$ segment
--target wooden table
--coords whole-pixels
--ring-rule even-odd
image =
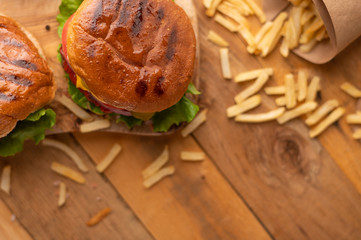
[[[265,59],[250,56],[239,36],[232,35],[205,16],[201,1],[197,0],[196,5],[199,17],[201,56],[201,105],[209,109],[208,121],[190,137],[184,139],[178,135],[153,138],[104,133],[80,134],[64,134],[54,138],[69,144],[84,159],[91,170],[86,176],[86,184],[80,185],[58,176],[50,170],[51,161],[58,161],[69,166],[75,167],[71,160],[57,150],[27,143],[25,151],[15,157],[1,160],[0,166],[9,163],[12,167],[12,181],[11,196],[0,192],[0,239],[155,239],[159,240],[188,239],[247,239],[251,240],[266,239],[316,239],[361,239],[361,144],[351,139],[352,130],[343,119],[331,127],[317,139],[312,140],[307,136],[308,131],[302,120],[296,120],[281,126],[274,122],[259,124],[240,124],[226,118],[224,109],[233,104],[233,98],[244,86],[222,79],[219,64],[219,49],[206,40],[207,32],[212,29],[224,35],[231,44],[230,50],[233,74],[261,67],[274,67],[276,72],[269,85],[275,85],[276,81],[282,82],[285,74],[303,68],[322,77],[322,100],[336,98],[346,107],[348,113],[355,112],[356,101],[339,90],[340,84],[347,80],[360,87],[361,51],[361,39],[355,42],[330,63],[318,66],[304,61],[293,54],[287,59],[283,59],[277,50]],[[14,0],[10,1],[0,0],[0,9],[26,26],[41,42],[57,77],[62,77],[62,70],[55,57],[59,39],[56,33],[57,25],[55,18],[60,0]],[[170,163],[176,166],[176,173],[147,191],[143,186],[140,172],[160,154],[165,144],[169,144],[171,158]],[[122,145],[123,151],[104,175],[100,175],[93,169],[116,141]],[[203,150],[208,156],[203,163],[186,163],[179,161],[180,150]],[[53,183],[60,180],[68,186],[69,197],[65,206],[57,208],[57,188]],[[111,207],[112,213],[95,227],[86,227],[86,221],[104,207]],[[256,112],[264,111],[273,106],[273,100],[262,93],[265,102]],[[46,24],[52,28],[49,32],[45,29]]]

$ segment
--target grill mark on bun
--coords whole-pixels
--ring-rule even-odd
[[[28,61],[24,60],[11,60],[10,62],[16,66],[27,69],[35,71],[39,70],[38,69],[36,65]]]
[[[128,4],[128,0],[122,0],[122,10],[120,11],[119,18],[117,25],[118,26],[124,25],[129,17],[130,12],[127,8]]]
[[[158,22],[159,21],[161,21],[164,17],[164,10],[165,9],[161,8],[156,11],[157,15]]]
[[[177,32],[175,28],[173,28],[168,40],[168,45],[167,49],[166,56],[168,60],[172,60],[174,56],[175,52],[175,46],[177,39]]]
[[[148,85],[146,81],[142,79],[137,83],[136,88],[136,93],[142,97],[144,97],[148,88]]]
[[[103,13],[103,1],[101,0],[96,7],[94,13],[94,15],[91,21],[90,26],[91,31],[96,32],[99,18],[101,18],[101,17]]]
[[[0,23],[0,28],[5,28],[6,30],[7,26],[7,25]]]
[[[29,86],[33,85],[33,82],[31,80],[24,78],[19,77],[15,75],[9,74],[5,74],[0,73],[0,81],[8,81],[13,83],[17,85],[29,87]]]
[[[159,77],[155,86],[154,91],[158,96],[159,94],[159,96],[164,94],[163,83],[165,79],[164,77],[160,77],[160,79]]]
[[[5,101],[10,102],[15,100],[16,98],[16,97],[10,94],[11,95],[7,95],[3,93],[0,93],[0,101]]]
[[[140,31],[143,24],[143,11],[147,4],[147,0],[143,0],[139,2],[139,5],[137,9],[135,14],[135,18],[132,27],[132,33],[134,36],[138,36]]]

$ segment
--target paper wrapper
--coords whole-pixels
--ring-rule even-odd
[[[293,51],[298,55],[311,62],[318,64],[322,64],[327,62],[334,58],[335,56],[361,35],[361,0],[313,0],[316,7],[322,18],[329,36],[329,41],[324,41],[316,45],[312,51],[308,53],[303,53],[297,50]],[[267,17],[272,18],[288,6],[288,0],[263,0],[263,6]]]

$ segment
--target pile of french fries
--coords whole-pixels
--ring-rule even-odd
[[[286,74],[284,78],[284,85],[264,88],[268,80],[273,74],[273,68],[265,68],[263,69],[258,69],[242,73],[235,77],[235,82],[243,82],[255,80],[253,84],[235,96],[235,100],[236,104],[227,108],[227,117],[234,118],[236,122],[254,123],[259,122],[265,122],[275,120],[280,124],[284,124],[291,120],[299,117],[306,116],[305,121],[306,125],[310,127],[309,136],[313,138],[317,137],[331,125],[343,116],[345,109],[340,107],[337,100],[329,100],[320,106],[317,102],[317,94],[321,89],[320,78],[316,76],[312,77],[310,83],[308,83],[308,75],[306,71],[302,70],[298,72],[296,82],[296,76],[292,74]],[[271,111],[259,114],[247,114],[245,113],[261,105],[262,101],[262,97],[258,93],[263,89],[268,96],[277,96],[274,103],[279,107]],[[361,125],[361,112],[358,119]]]
[[[274,50],[281,39],[280,51],[283,57],[288,57],[290,50],[298,49],[302,52],[310,52],[318,42],[328,39],[328,35],[323,22],[314,5],[311,0],[289,0],[292,6],[290,7],[289,12],[282,12],[272,21],[266,21],[266,17],[262,9],[252,0],[203,0],[203,3],[206,8],[206,16],[213,17],[215,21],[220,24],[231,32],[240,34],[247,44],[247,50],[250,54],[259,55],[263,57],[267,56]],[[262,25],[258,33],[252,34],[247,16],[255,15],[259,20]],[[207,38],[221,47],[228,47],[228,43],[223,38],[211,31]]]

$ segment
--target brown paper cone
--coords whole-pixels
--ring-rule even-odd
[[[330,39],[321,43],[317,44],[315,48],[309,53],[303,53],[297,50],[293,51],[298,55],[311,62],[318,64],[322,64],[327,62],[334,58],[335,56],[361,35],[361,0],[313,0],[314,3],[324,22]],[[268,18],[272,18],[279,12],[287,7],[288,0],[264,0],[263,5]]]

